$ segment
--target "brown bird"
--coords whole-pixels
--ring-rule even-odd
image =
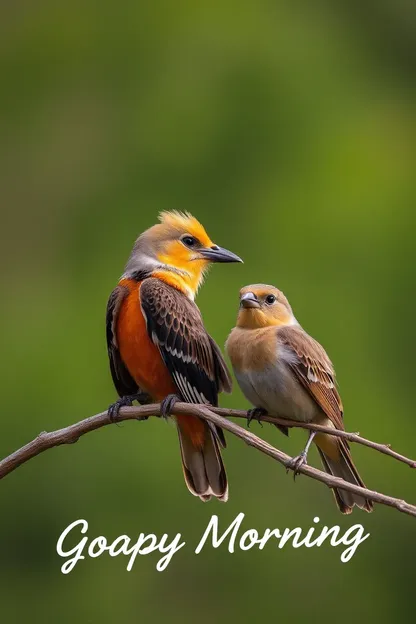
[[[213,243],[200,223],[188,213],[166,212],[161,214],[159,223],[147,230],[137,239],[123,275],[109,299],[107,310],[107,341],[111,372],[115,386],[121,399],[109,408],[110,417],[114,420],[121,405],[131,405],[133,400],[162,402],[162,415],[169,416],[174,402],[180,400],[190,403],[218,405],[218,392],[231,390],[231,379],[219,348],[207,332],[194,298],[208,268],[211,263],[242,262],[239,257]],[[177,415],[175,419],[177,424],[185,481],[191,493],[205,501],[213,496],[225,502],[228,497],[227,479],[219,447],[225,447],[225,438],[221,429],[193,416]]]
[[[249,411],[249,419],[263,413],[296,421],[312,423],[344,430],[342,402],[335,384],[335,373],[331,362],[322,346],[305,332],[294,317],[291,306],[283,293],[273,286],[258,284],[245,287],[240,291],[240,308],[236,326],[232,331],[226,343],[226,349],[231,360],[237,380],[245,396],[256,407]],[[353,463],[347,441],[328,434],[311,431],[304,451],[290,463],[296,474],[300,466],[307,461],[307,454],[312,440],[317,446],[326,472],[358,486],[365,487]],[[374,508],[372,502],[351,492],[336,488],[334,492],[337,505],[342,513],[349,514],[355,505],[369,512]]]

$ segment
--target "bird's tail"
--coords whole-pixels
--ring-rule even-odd
[[[225,503],[228,498],[228,486],[226,474],[220,451],[220,446],[225,447],[225,440],[222,430],[195,417],[185,416],[177,416],[176,420],[180,444],[183,469],[186,484],[191,493],[205,502],[213,496]]]
[[[315,440],[326,472],[336,477],[339,477],[350,483],[366,488],[353,462],[348,445],[344,440],[336,439],[332,436],[326,436],[325,444],[320,443],[318,439]],[[370,500],[346,490],[335,488],[333,490],[337,504],[342,514],[350,514],[355,505],[368,512],[373,511],[373,504]],[[336,443],[338,453],[334,453]],[[326,453],[323,448],[327,451]]]

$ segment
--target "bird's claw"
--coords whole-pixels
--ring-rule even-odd
[[[132,406],[135,399],[141,404],[146,404],[151,402],[151,397],[146,393],[141,391],[136,394],[123,396],[114,403],[109,406],[108,411],[108,416],[111,422],[114,423],[117,421],[121,407]]]
[[[299,473],[302,466],[307,464],[307,455],[304,451],[297,456],[291,459],[286,465],[286,473],[290,472],[289,471],[289,470],[293,470],[293,477],[295,481],[297,479],[296,478]]]
[[[267,414],[267,410],[263,408],[257,407],[258,408],[253,408],[247,411],[247,426],[250,427],[250,425],[253,419],[255,419],[263,428],[263,425],[261,421],[261,417]]]
[[[132,406],[132,400],[130,396],[126,396],[119,399],[114,403],[109,406],[108,411],[108,416],[111,422],[114,423],[117,421],[121,407]]]
[[[165,419],[169,418],[176,403],[180,401],[180,398],[175,394],[170,394],[161,402],[160,409],[160,415]]]

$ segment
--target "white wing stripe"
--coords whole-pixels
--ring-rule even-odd
[[[167,345],[165,344],[164,343],[164,347],[171,355],[180,359],[185,363],[189,363],[193,360],[192,359],[190,355],[186,355],[182,352],[176,350],[178,349],[173,349]]]
[[[173,374],[175,381],[184,397],[188,402],[192,402],[192,399],[189,394],[187,386],[183,383],[183,379],[181,375],[180,374],[175,372]]]
[[[187,402],[194,403],[200,403],[209,404],[209,402],[204,395],[204,394],[199,392],[195,387],[191,385],[185,377],[180,373],[174,371],[173,376],[175,381],[182,394]]]

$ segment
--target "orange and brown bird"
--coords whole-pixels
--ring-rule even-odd
[[[241,262],[240,258],[233,253],[214,244],[201,224],[189,214],[174,211],[161,213],[159,223],[144,232],[136,241],[122,277],[109,299],[107,309],[107,343],[113,381],[120,398],[108,411],[114,421],[121,406],[130,404],[136,399],[143,403],[147,399],[162,402],[161,414],[168,417],[176,399],[190,403],[218,405],[218,392],[231,390],[231,379],[219,348],[205,329],[201,314],[193,300],[211,263]],[[191,493],[205,501],[213,496],[224,502],[228,497],[227,479],[219,447],[226,447],[223,430],[195,417],[178,414],[175,418],[179,437],[185,481]]]
[[[238,382],[246,398],[254,405],[254,409],[249,411],[249,419],[262,413],[295,421],[317,424],[344,430],[342,402],[336,387],[334,368],[323,347],[300,326],[285,295],[275,287],[261,284],[244,287],[240,292],[240,307],[236,326],[232,331],[227,341],[226,346]],[[347,440],[328,434],[311,431],[304,451],[290,462],[290,466],[296,472],[305,461],[312,439],[318,448],[325,470],[329,473],[361,487],[365,487],[352,460]],[[342,513],[349,514],[354,505],[371,512],[373,506],[371,501],[345,490],[336,488],[334,492],[337,505]],[[287,428],[278,427],[287,434]]]

